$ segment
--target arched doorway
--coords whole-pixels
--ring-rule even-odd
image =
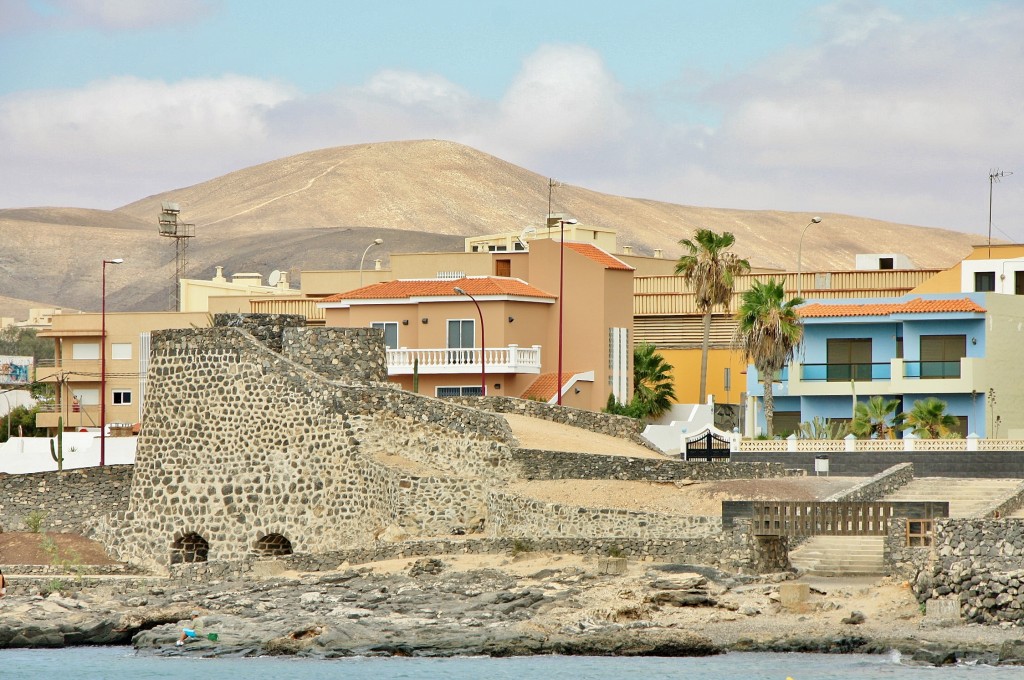
[[[260,538],[254,543],[253,552],[256,556],[262,558],[284,556],[293,554],[291,542],[281,534],[271,533]]]
[[[194,532],[189,532],[178,538],[172,543],[170,561],[171,564],[206,562],[208,558],[209,548],[208,542],[201,536]]]

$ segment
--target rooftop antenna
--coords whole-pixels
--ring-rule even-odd
[[[178,222],[178,217],[180,210],[179,203],[164,201],[161,205],[162,209],[158,219],[158,228],[161,236],[175,239],[175,269],[173,290],[169,300],[174,311],[180,311],[180,283],[187,267],[187,249],[188,239],[195,236],[195,225]]]
[[[1012,175],[1014,173],[1007,171],[1002,171],[997,168],[990,170],[989,177],[990,182],[989,203],[988,232],[988,258],[991,259],[991,244],[992,222],[992,207],[993,185],[1001,180],[1003,177]]]

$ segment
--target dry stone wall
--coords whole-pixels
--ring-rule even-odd
[[[386,349],[383,340],[383,330],[371,328],[315,327],[285,327],[282,332],[282,353],[291,360],[328,380],[340,380],[355,384],[370,382],[387,382]]]
[[[783,477],[788,473],[782,464],[765,462],[731,463],[684,461],[672,459],[660,459],[527,449],[517,449],[512,455],[520,476],[531,480],[577,479],[601,479],[666,481],[693,480],[706,481],[745,478],[766,478]]]
[[[0,531],[27,531],[29,517],[35,512],[40,517],[39,530],[89,534],[91,525],[99,518],[126,508],[133,470],[130,464],[95,468],[88,468],[17,475],[0,475]]]
[[[266,347],[238,327],[223,326],[206,329],[162,331],[154,334],[148,398],[128,510],[110,522],[109,541],[118,557],[158,568],[178,559],[243,559],[265,536],[283,536],[294,552],[313,553],[369,543],[380,532],[392,526],[418,534],[463,532],[479,525],[484,493],[477,477],[506,478],[511,472],[508,425],[501,417],[379,384],[355,385],[329,381]],[[453,472],[450,479],[381,463],[395,450],[410,460]]]
[[[528,464],[550,476],[560,469],[612,478],[663,479],[731,466],[703,464],[696,468],[673,460],[615,460],[611,457],[514,450],[515,439],[505,419],[495,413],[409,392],[375,381],[382,344],[377,333],[305,332],[293,318],[226,315],[212,328],[162,331],[153,334],[147,401],[127,507],[101,529],[113,555],[142,566],[187,569],[178,562],[247,562],[260,555],[302,555],[311,560],[343,550],[377,552],[383,540],[410,540],[474,534],[483,538],[525,540],[542,547],[562,540],[583,551],[613,540],[622,552],[649,558],[687,553],[686,561],[724,565],[749,563],[749,546],[733,532],[722,533],[719,519],[564,506],[511,496],[501,491],[504,481],[519,477]],[[732,470],[729,474],[771,476],[784,474],[780,465],[756,464]],[[578,425],[594,414],[577,416],[557,407],[552,413]],[[367,358],[364,363],[333,360],[341,351]],[[610,434],[601,424],[617,420],[593,417],[590,427]]]
[[[534,537],[543,536],[636,538],[679,537],[692,536],[705,537],[722,533],[721,517],[682,516],[663,513],[649,513],[613,508],[589,508],[553,503],[496,492],[489,497],[489,528],[495,535],[503,537]]]
[[[950,599],[958,601],[962,620],[975,623],[1024,625],[1024,521],[1017,519],[969,519],[956,518],[936,520],[933,546],[924,548],[908,548],[898,544],[898,525],[890,533],[895,544],[890,558],[901,574],[912,579],[915,593],[921,603],[931,599]]]
[[[461,403],[480,409],[500,413],[518,414],[580,428],[596,433],[623,438],[660,453],[660,449],[641,435],[646,424],[636,419],[623,416],[572,408],[554,404],[510,397],[495,397],[466,397],[458,399]]]

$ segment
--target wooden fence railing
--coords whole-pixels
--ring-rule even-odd
[[[885,502],[754,501],[752,511],[752,530],[755,535],[784,535],[797,537],[823,535],[875,536],[887,534],[890,520],[894,517],[912,516],[916,519],[948,516],[948,502],[893,503]],[[906,512],[907,507],[913,507],[913,512]]]

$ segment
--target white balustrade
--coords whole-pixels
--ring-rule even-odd
[[[419,374],[453,374],[481,372],[481,348],[440,348],[418,349],[400,348],[387,350],[388,375],[408,375],[412,373],[417,362]],[[486,371],[496,373],[522,373],[539,374],[541,366],[541,348],[538,344],[528,348],[512,344],[506,347],[487,348],[483,350]]]

